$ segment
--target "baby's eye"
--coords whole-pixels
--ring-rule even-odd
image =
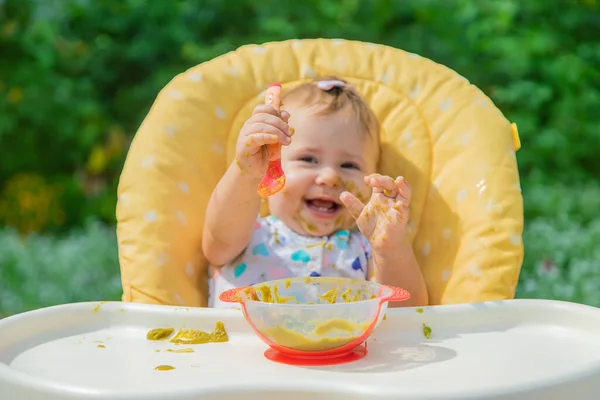
[[[311,163],[316,163],[317,161],[315,157],[313,156],[303,156],[298,159],[301,161]]]
[[[360,170],[360,166],[358,164],[351,162],[346,162],[341,165],[342,168],[353,169],[355,169]]]

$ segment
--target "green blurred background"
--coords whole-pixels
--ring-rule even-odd
[[[128,146],[159,90],[174,76],[190,67],[246,44],[293,38],[342,38],[374,42],[405,49],[451,67],[482,89],[519,128],[524,147],[517,153],[525,202],[525,258],[516,297],[561,299],[600,306],[600,158],[600,4],[595,0],[306,0],[296,2],[277,0],[0,0],[0,317],[49,305],[86,300],[119,300],[121,292],[115,232],[116,185]]]

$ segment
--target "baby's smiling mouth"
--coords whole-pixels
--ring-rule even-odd
[[[330,197],[318,197],[310,199],[305,199],[305,203],[309,209],[322,213],[330,213],[332,214],[338,211],[341,207],[341,203],[337,199]]]

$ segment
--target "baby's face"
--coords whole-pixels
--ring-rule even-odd
[[[287,107],[291,115],[289,123],[295,130],[291,145],[282,147],[282,166],[287,178],[285,187],[282,191],[269,198],[269,207],[271,214],[281,220],[298,233],[311,236],[327,236],[338,230],[352,228],[354,222],[349,212],[340,202],[339,197],[343,191],[349,191],[365,203],[369,198],[371,190],[364,182],[364,176],[375,171],[378,151],[376,141],[360,130],[355,117],[350,115],[348,110],[342,110],[330,115],[315,115],[313,110],[305,108],[295,108],[291,105]]]

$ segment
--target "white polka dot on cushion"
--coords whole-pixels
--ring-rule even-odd
[[[331,41],[332,44],[336,46],[338,46],[344,43],[346,41],[342,39],[335,39]]]
[[[452,99],[448,98],[444,100],[439,106],[440,111],[448,111],[452,106]]]
[[[303,40],[299,39],[300,40],[295,40],[292,44],[292,49],[296,49],[302,45],[303,44]]]
[[[134,246],[130,244],[123,244],[119,246],[119,252],[123,255],[127,256],[132,254],[134,249]]]
[[[166,253],[162,253],[156,258],[155,263],[155,265],[158,267],[165,266],[169,259],[169,257]]]
[[[187,194],[189,193],[189,186],[184,182],[179,182],[178,185],[179,189],[183,192]]]
[[[422,247],[421,250],[421,251],[424,256],[428,256],[430,254],[431,248],[431,243],[429,242],[425,242]]]
[[[348,59],[345,57],[339,56],[335,58],[334,63],[334,67],[338,69],[342,69],[345,68],[348,63]]]
[[[214,143],[212,147],[213,152],[214,152],[219,155],[221,155],[225,154],[225,149],[223,145],[219,143]]]
[[[520,245],[522,241],[521,236],[517,235],[510,235],[509,239],[511,244],[515,245],[516,246]]]
[[[442,234],[445,239],[449,239],[450,238],[452,234],[452,230],[449,228],[445,228]]]
[[[237,76],[238,72],[237,68],[236,68],[232,66],[231,67],[227,67],[227,69],[226,69],[229,74],[234,77]]]
[[[418,96],[420,91],[420,87],[417,85],[418,86],[414,86],[410,91],[409,96],[410,99],[414,99]]]
[[[402,134],[402,138],[405,143],[406,147],[411,147],[414,143],[414,139],[411,132],[408,130],[407,130]]]
[[[195,73],[189,73],[187,76],[190,81],[196,82],[200,82],[203,78],[202,74],[201,73],[197,73],[193,72]]]
[[[118,197],[118,201],[121,205],[125,206],[130,204],[130,199],[128,194],[126,193],[121,193]]]
[[[461,146],[465,147],[469,145],[469,143],[471,135],[469,133],[465,133],[459,137],[458,140],[458,144]]]
[[[407,52],[407,56],[410,58],[415,59],[420,58],[420,55],[415,53]]]
[[[174,138],[175,136],[175,129],[173,125],[171,124],[167,124],[165,127],[165,131],[167,135]]]
[[[302,74],[304,77],[313,78],[317,75],[314,69],[309,66],[306,65],[302,67]]]
[[[441,278],[443,282],[447,282],[450,278],[452,273],[450,268],[446,268],[442,271],[441,276]]]
[[[468,270],[473,277],[479,277],[482,275],[482,271],[478,265],[473,264],[468,267]]]
[[[176,211],[176,214],[179,221],[183,226],[187,225],[187,220],[184,214],[180,211]]]
[[[158,214],[155,212],[157,211],[150,210],[145,213],[143,218],[144,218],[145,221],[150,222],[154,222],[158,220]]]
[[[496,202],[492,199],[489,199],[487,203],[485,208],[487,212],[491,213],[495,213],[500,214],[502,211],[502,207],[501,203]]]
[[[479,106],[483,108],[487,108],[487,104],[483,98],[478,97],[475,99],[475,103]]]
[[[456,200],[457,202],[461,202],[464,201],[467,196],[467,190],[463,188],[464,189],[459,190],[459,191],[456,196]]]
[[[195,275],[195,268],[193,262],[190,261],[186,263],[185,270],[186,274],[191,277]]]
[[[180,91],[176,90],[169,90],[168,93],[173,99],[178,100],[182,99],[183,97],[182,93]]]
[[[219,107],[216,107],[215,110],[215,114],[219,119],[223,120],[227,118],[227,115],[223,108]]]
[[[148,168],[152,166],[154,162],[154,157],[152,156],[147,156],[142,159],[141,164],[142,168]]]
[[[387,72],[384,72],[381,76],[379,80],[386,85],[390,84],[389,83],[389,78]]]
[[[184,307],[185,303],[183,299],[178,293],[174,294],[174,298],[177,304]]]
[[[253,48],[253,52],[256,54],[263,54],[267,51],[266,50],[264,47],[260,46],[254,46]]]
[[[437,190],[441,187],[442,181],[443,180],[439,177],[435,179],[432,184],[432,188],[433,190]]]

